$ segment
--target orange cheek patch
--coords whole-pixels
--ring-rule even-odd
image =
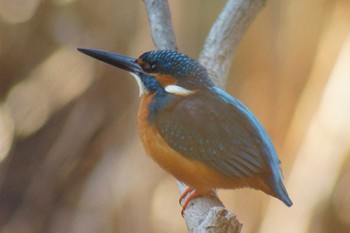
[[[174,78],[168,75],[160,74],[156,74],[155,76],[158,82],[161,86],[165,87],[169,85],[176,84],[177,82],[178,81]]]

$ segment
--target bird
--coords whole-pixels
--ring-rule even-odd
[[[140,96],[140,101],[137,119],[139,136],[147,154],[166,171],[172,174],[175,178],[188,186],[181,196],[180,201],[190,193],[191,193],[182,207],[182,214],[190,201],[199,196],[210,195],[218,189],[235,189],[247,187],[259,190],[282,201],[288,207],[293,205],[283,183],[280,162],[272,142],[265,129],[250,110],[243,103],[215,85],[207,69],[195,60],[184,54],[174,50],[157,50],[146,52],[137,58],[95,49],[83,48],[77,48],[80,52],[99,60],[129,72],[137,80]]]

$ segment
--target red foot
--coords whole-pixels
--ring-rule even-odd
[[[188,205],[191,200],[196,198],[202,196],[201,194],[197,193],[195,189],[191,187],[188,187],[181,196],[179,200],[180,205],[182,201],[185,197],[186,199],[185,202],[182,207],[182,211],[181,212],[182,216],[184,216],[184,212],[186,209]],[[187,198],[186,197],[189,193],[191,193]]]
[[[188,187],[182,194],[180,197],[179,202],[180,206],[182,201],[190,192],[194,191],[194,188],[190,187]]]

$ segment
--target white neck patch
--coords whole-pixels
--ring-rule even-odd
[[[169,93],[182,96],[186,96],[190,95],[194,93],[194,91],[192,91],[177,85],[169,85],[165,87],[165,91]]]

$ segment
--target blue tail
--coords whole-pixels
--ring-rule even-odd
[[[289,207],[290,207],[294,204],[293,203],[290,198],[282,181],[281,175],[278,174],[278,175],[275,174],[274,176],[270,176],[266,177],[265,181],[272,190],[272,193],[269,193],[273,196],[277,198],[283,202],[283,203]]]
[[[283,203],[289,207],[290,207],[294,204],[293,203],[289,197],[285,187],[281,179],[280,180],[278,187],[279,191],[278,189],[278,194],[277,198],[281,200]]]

